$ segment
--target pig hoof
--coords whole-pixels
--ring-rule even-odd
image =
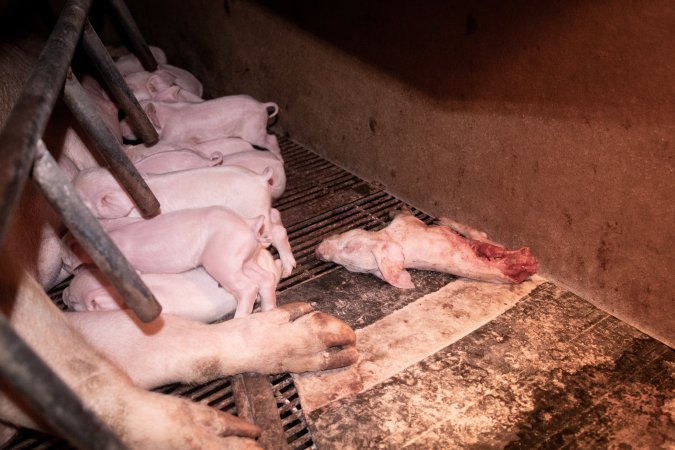
[[[344,322],[330,315],[316,311],[308,304],[299,302],[280,306],[274,310],[252,315],[248,323],[256,328],[249,334],[254,342],[248,341],[253,347],[249,353],[256,358],[252,362],[252,371],[263,373],[299,372],[333,369],[352,365],[358,358],[358,353],[355,347],[356,336],[353,330]]]
[[[123,408],[120,413],[125,417],[113,418],[112,423],[121,425],[123,433],[119,433],[129,448],[140,449],[187,449],[191,448],[210,449],[230,448],[235,449],[257,449],[261,448],[252,440],[260,435],[260,428],[239,418],[198,403],[184,399],[148,392],[154,398],[149,398],[125,412]],[[147,423],[153,423],[152,427],[148,427]],[[127,412],[134,411],[133,415]]]

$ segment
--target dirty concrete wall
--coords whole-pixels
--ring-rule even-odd
[[[178,1],[136,0],[130,4],[150,42],[165,47],[171,60],[196,72],[212,95],[245,93],[281,104],[280,130],[368,180],[380,181],[391,192],[433,214],[450,216],[487,231],[492,238],[512,246],[529,245],[541,261],[541,272],[618,317],[669,344],[675,342],[675,311],[671,274],[675,261],[673,249],[675,219],[673,159],[675,103],[675,4],[667,0],[539,2],[535,0],[426,2],[376,1]]]

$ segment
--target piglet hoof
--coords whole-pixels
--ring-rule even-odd
[[[352,365],[359,357],[355,346],[356,336],[353,330],[344,322],[330,315],[316,311],[308,304],[299,302],[282,305],[274,310],[252,315],[248,322],[252,329],[250,335],[251,355],[265,356],[251,361],[251,371],[262,373],[301,372],[334,369]]]
[[[291,274],[293,270],[296,266],[296,262],[294,258],[285,258],[283,259],[282,260],[282,267],[281,278],[285,278],[291,275]]]

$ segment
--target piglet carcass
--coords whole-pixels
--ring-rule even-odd
[[[159,201],[162,213],[192,208],[200,208],[212,206],[224,206],[231,209],[244,218],[252,219],[259,216],[263,217],[263,235],[267,242],[272,244],[277,250],[283,266],[282,277],[288,276],[296,264],[279,211],[271,207],[270,183],[273,175],[272,169],[266,169],[261,175],[244,168],[236,166],[217,166],[211,167],[179,171],[157,175],[146,175],[146,182]],[[107,170],[100,168],[81,172],[74,181],[74,185],[96,217],[100,219],[112,219],[124,217],[141,217],[131,199]]]
[[[259,294],[263,312],[276,307],[276,274],[260,267],[260,253],[267,245],[262,238],[263,216],[247,221],[228,208],[216,206],[206,208],[185,209],[162,214],[151,219],[136,221],[109,231],[109,235],[134,268],[141,273],[154,273],[177,274],[202,266],[222,287],[233,295],[237,303],[235,318],[250,314]],[[91,262],[76,243],[70,250],[83,263]]]
[[[360,229],[352,230],[326,239],[316,248],[315,255],[321,260],[334,262],[343,266],[350,271],[370,273],[397,287],[406,289],[415,287],[406,269],[410,268],[443,272],[474,279],[497,283],[520,283],[536,272],[537,261],[526,246],[516,250],[509,250],[493,243],[465,238],[447,226],[428,226],[408,212],[397,214],[390,224],[380,231],[371,232]]]

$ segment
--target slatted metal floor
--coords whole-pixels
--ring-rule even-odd
[[[544,282],[524,297],[515,297],[513,307],[439,351],[423,356],[368,388],[326,403],[313,403],[306,374],[295,379],[286,373],[269,377],[287,444],[291,449],[400,448],[674,448],[673,422],[675,351],[636,330],[550,282]],[[427,224],[436,219],[384,192],[378,184],[366,182],[330,163],[285,137],[280,140],[289,183],[285,194],[275,205],[281,212],[298,265],[293,274],[278,285],[278,304],[302,300],[350,324],[367,343],[370,332],[377,334],[377,342],[397,355],[402,352],[399,332],[416,321],[431,329],[426,320],[409,312],[422,311],[437,298],[442,298],[448,321],[466,322],[471,313],[478,314],[486,305],[503,303],[506,297],[471,298],[462,311],[460,291],[465,282],[447,274],[410,270],[416,289],[399,290],[369,275],[352,273],[314,258],[314,248],[325,236],[358,227],[374,230],[386,226],[392,211],[405,206]],[[176,384],[159,388],[160,392],[185,397],[237,415],[231,379],[218,379],[194,387]],[[70,449],[66,443],[51,436],[25,431],[5,449]],[[395,315],[401,322],[384,337],[377,326]],[[497,289],[479,282],[473,289]],[[61,287],[51,292],[58,304]],[[443,294],[448,288],[456,294],[446,299]],[[303,389],[304,399],[299,398],[298,388]]]
[[[383,191],[380,185],[367,182],[315,154],[305,147],[282,136],[279,141],[285,163],[287,186],[285,193],[274,205],[281,213],[297,263],[294,273],[280,282],[277,289],[281,299],[284,291],[339,269],[335,264],[317,260],[314,256],[314,250],[320,241],[330,234],[343,232],[355,228],[374,230],[382,228],[390,221],[390,212],[403,207],[410,209],[414,215],[427,223],[432,223],[434,218]],[[269,376],[273,388],[281,421],[289,446],[295,450],[316,448],[304,417],[298,393],[289,374]],[[165,394],[182,396],[232,414],[237,414],[230,379],[220,379],[196,386],[173,384],[156,390]],[[8,450],[69,449],[69,445],[56,437],[23,429],[19,434],[3,448]],[[50,296],[62,309],[67,310],[60,297],[69,280],[49,291]],[[444,280],[451,279],[443,275]]]

